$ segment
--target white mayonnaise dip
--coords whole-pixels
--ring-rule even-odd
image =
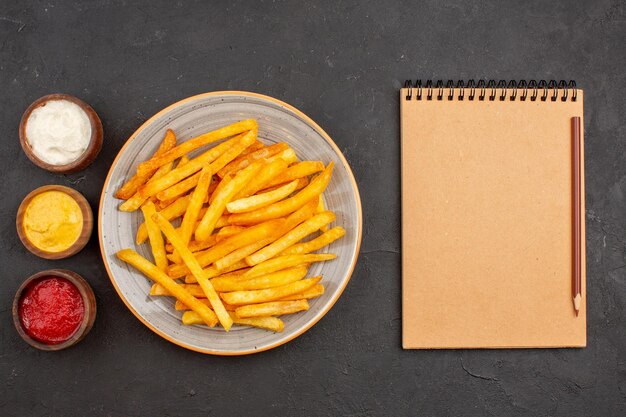
[[[32,111],[27,120],[25,130],[26,138],[34,154],[43,161],[53,165],[65,165],[75,161],[81,156],[88,146],[91,138],[91,125],[88,115],[79,105],[67,100],[52,100]]]

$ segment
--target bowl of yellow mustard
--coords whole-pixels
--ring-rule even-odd
[[[50,185],[36,188],[24,198],[18,210],[16,221],[17,231],[21,241],[29,251],[37,256],[47,259],[60,259],[69,257],[80,251],[87,243],[91,235],[93,224],[93,216],[91,208],[83,195],[71,188],[58,185]]]

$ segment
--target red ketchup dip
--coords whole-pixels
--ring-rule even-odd
[[[61,343],[71,338],[80,326],[85,314],[85,308],[83,299],[77,287],[67,279],[58,277],[48,276],[36,281],[25,290],[19,302],[19,316],[22,327],[29,336],[42,343],[52,345]]]

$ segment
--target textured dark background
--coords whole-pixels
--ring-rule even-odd
[[[498,1],[401,2],[395,1],[261,2],[149,1],[5,1],[0,2],[0,212],[1,222],[0,337],[0,415],[9,416],[88,415],[96,416],[177,415],[268,415],[613,416],[626,414],[626,278],[625,274],[626,182],[626,11],[624,1],[520,1],[506,7]],[[211,357],[184,350],[158,337],[136,320],[116,295],[101,262],[95,233],[86,249],[71,259],[50,262],[33,257],[20,245],[13,222],[21,198],[36,186],[56,183],[72,186],[82,192],[96,209],[106,171],[125,140],[144,120],[165,106],[193,94],[224,89],[248,90],[270,95],[296,106],[317,121],[334,138],[352,166],[362,193],[365,223],[362,250],[355,273],[340,301],[313,329],[285,346],[257,355],[235,358]],[[398,90],[404,78],[575,79],[585,90],[588,293],[588,348],[580,350],[403,351],[400,346],[400,227]],[[99,312],[93,331],[77,347],[58,353],[41,353],[21,342],[11,322],[10,303],[17,287],[29,274],[49,267],[67,267],[85,276],[96,292]],[[106,141],[99,159],[84,172],[67,176],[50,174],[32,165],[19,147],[17,129],[22,111],[35,99],[52,91],[73,94],[92,104],[103,120]]]

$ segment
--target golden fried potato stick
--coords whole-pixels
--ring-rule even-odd
[[[266,161],[270,163],[279,158],[284,160],[289,164],[291,164],[297,161],[297,157],[295,151],[291,148],[289,148],[269,158],[266,158]]]
[[[324,288],[323,284],[317,284],[300,293],[294,294],[280,299],[280,301],[291,301],[303,299],[309,299],[318,297],[324,294]]]
[[[172,244],[196,279],[209,300],[214,311],[225,330],[228,331],[232,325],[233,321],[226,311],[219,297],[202,268],[193,254],[189,250],[171,224],[159,213],[155,213],[152,218],[164,234]]]
[[[324,200],[323,195],[320,195],[319,200],[318,206],[316,210],[316,213],[320,213],[326,211],[325,203]],[[328,231],[329,227],[328,225],[325,225],[319,230],[323,233]]]
[[[161,285],[165,288],[179,300],[190,308],[199,315],[202,321],[210,327],[214,327],[218,320],[214,312],[190,294],[182,287],[170,278],[153,264],[131,249],[125,249],[117,252],[117,257],[121,260],[131,265],[143,273],[149,278]]]
[[[207,249],[213,246],[217,243],[217,235],[213,235],[205,241],[200,242],[198,241],[191,241],[188,246],[191,252],[196,252]],[[166,246],[166,252],[173,253],[175,248],[169,242]]]
[[[183,303],[178,300],[175,303],[175,310],[179,311],[183,311],[190,310],[190,308]],[[232,306],[226,303],[223,303],[226,310],[230,312],[234,312],[237,307],[236,306]],[[210,308],[211,305],[208,299],[204,298],[199,298],[199,301],[206,305]]]
[[[166,202],[173,201],[182,196],[190,190],[194,189],[197,185],[197,183],[200,177],[200,173],[197,173],[189,177],[170,187],[163,191],[159,192],[156,196],[157,200],[161,197],[164,200],[158,200]],[[217,185],[216,181],[212,181],[207,194],[210,196]]]
[[[128,212],[132,212],[140,208],[141,206],[147,199],[143,197],[137,192],[118,207],[120,211]],[[162,166],[161,166],[147,182],[148,183],[152,182],[162,177],[172,170],[175,163],[171,162]]]
[[[269,183],[267,187],[270,187],[290,182],[296,179],[303,178],[321,171],[324,170],[324,164],[320,161],[304,161],[292,165],[284,172]]]
[[[212,204],[215,198],[222,193],[222,191],[227,184],[234,178],[234,175],[229,174],[225,176],[221,179],[222,180],[217,181],[217,185],[214,190],[209,199],[209,204]]]
[[[240,140],[239,142],[235,144],[217,159],[212,163],[212,168],[213,172],[218,172],[228,164],[239,156],[250,146],[256,141],[257,135],[257,130],[251,130],[246,133]]]
[[[165,162],[147,170],[141,174],[137,173],[128,181],[115,193],[115,197],[121,199],[127,199],[132,197],[137,192],[138,188],[144,184],[154,173],[159,167],[166,164],[168,162]],[[172,130],[168,129],[163,140],[151,159],[154,160],[163,155],[176,146],[176,137]]]
[[[293,212],[321,194],[326,188],[332,176],[334,165],[332,161],[325,170],[311,181],[309,185],[300,191],[294,196],[273,204],[251,212],[235,214],[230,215],[228,220],[230,224],[243,225],[253,224],[267,220],[281,217]]]
[[[182,167],[183,166],[190,161],[190,160],[187,154],[184,154],[179,160],[176,166],[178,167]]]
[[[306,299],[290,301],[277,301],[238,307],[235,311],[235,315],[239,318],[245,318],[260,317],[280,315],[291,314],[296,313],[301,311],[305,311],[309,309],[309,305]]]
[[[277,234],[276,237],[265,239],[260,240],[251,244],[240,248],[221,258],[214,263],[216,268],[219,270],[223,270],[236,263],[241,261],[250,255],[258,251],[258,250],[271,243],[279,236]]]
[[[248,143],[252,140],[252,136],[247,136],[255,134],[255,132],[248,132],[248,134],[244,135],[239,143],[235,143],[232,147],[225,152],[210,165],[211,169],[213,172],[223,166],[244,150]],[[163,199],[170,199],[183,194],[196,186],[199,179],[199,174],[195,174],[182,181],[158,193],[156,198]],[[216,192],[210,192],[211,196]]]
[[[242,247],[216,261],[215,262],[215,266],[221,270],[226,268],[242,260],[248,256],[271,243],[280,237],[279,233],[274,236],[254,242],[249,245]],[[314,199],[301,208],[297,210],[286,218],[284,226],[282,230],[290,230],[314,215],[317,205],[317,201]]]
[[[159,201],[166,202],[181,196],[188,192],[196,187],[200,177],[200,172],[196,172],[196,173],[170,186],[162,191],[158,192],[155,196]]]
[[[249,326],[271,331],[278,332],[282,332],[284,329],[284,325],[283,321],[279,318],[275,317],[264,317],[242,318],[237,318],[233,311],[230,314],[235,324]],[[194,313],[192,310],[188,313]]]
[[[200,178],[196,187],[191,195],[191,198],[188,206],[183,218],[180,228],[178,232],[184,244],[188,245],[194,230],[194,228],[204,201],[207,199],[209,187],[211,183],[213,174],[211,170],[210,166],[205,166],[200,173]]]
[[[294,180],[296,183],[295,191],[298,191],[306,187],[310,183],[308,177],[303,177],[305,178],[301,178]],[[285,184],[280,184],[278,185],[277,185],[265,188],[260,192],[264,193],[274,191],[278,189],[284,185]]]
[[[208,208],[195,232],[195,236],[196,240],[206,240],[212,233],[218,220],[224,212],[227,204],[231,201],[235,194],[241,190],[260,170],[265,165],[265,161],[261,160],[253,163],[244,169],[238,172],[232,180],[225,186],[220,191]]]
[[[303,255],[288,255],[276,257],[262,263],[256,265],[248,270],[244,275],[249,278],[260,276],[277,271],[299,265],[335,259],[337,255],[333,254],[307,254]]]
[[[202,289],[198,284],[178,284],[193,296],[200,300],[206,299],[206,295]],[[172,294],[164,287],[158,283],[154,283],[151,288],[149,294],[151,296],[172,296]]]
[[[257,139],[254,143],[253,143],[247,148],[242,152],[241,156],[243,156],[249,154],[265,147],[265,145]]]
[[[194,174],[199,178],[198,172],[206,165],[216,161],[221,156],[235,146],[239,144],[249,133],[243,133],[216,146],[206,151],[200,155],[194,158],[182,166],[174,169],[166,175],[153,183],[144,185],[139,188],[139,193],[146,198],[155,195],[175,185]],[[159,198],[162,200],[166,200],[170,198]]]
[[[218,243],[214,246],[204,251],[196,253],[197,259],[201,266],[207,266],[219,259],[240,248],[251,244],[259,240],[274,236],[280,232],[284,226],[286,220],[280,219],[275,220],[262,223],[249,228]],[[169,265],[167,273],[173,278],[178,278],[190,273],[189,269],[184,265]]]
[[[221,178],[222,178],[229,173],[235,173],[240,170],[245,168],[255,161],[273,156],[289,148],[289,146],[283,142],[269,146],[248,154],[240,156],[221,169],[217,174]]]
[[[221,298],[226,302],[233,305],[242,305],[255,304],[278,300],[287,296],[305,291],[317,283],[321,280],[321,276],[304,279],[281,286],[258,290],[242,291],[238,291],[223,293],[220,294]]]
[[[235,324],[248,326],[276,332],[282,332],[284,329],[284,324],[281,319],[274,317],[265,317],[243,318],[237,318],[234,313],[230,315]],[[182,320],[184,325],[205,324],[202,321],[194,311],[186,311],[183,315]]]
[[[169,200],[160,200],[155,196],[153,196],[148,199],[154,202],[156,207],[159,212],[174,202],[178,198],[174,198]]]
[[[309,202],[302,207],[292,213],[286,217],[285,228],[284,227],[285,232],[290,230],[297,226],[303,222],[314,216],[317,205],[317,198],[315,198]]]
[[[156,209],[154,205],[150,200],[141,207],[148,233],[151,249],[155,262],[155,263],[160,270],[165,271],[168,265],[163,237],[160,230],[152,220],[152,215],[156,214]]]
[[[219,270],[213,266],[203,269],[209,278],[212,278],[220,276],[228,276],[233,277],[242,275],[250,269],[243,261],[241,261],[223,270]],[[193,275],[189,274],[185,276],[185,283],[196,283],[197,281]],[[240,279],[244,279],[243,277]]]
[[[279,201],[287,197],[295,191],[298,184],[298,180],[295,180],[274,190],[264,193],[251,196],[230,202],[226,207],[230,213],[239,213],[252,211],[266,206]]]
[[[189,140],[179,145],[159,156],[143,163],[139,165],[137,170],[138,174],[155,169],[166,163],[173,161],[193,151],[194,150],[210,143],[234,136],[241,133],[258,129],[258,123],[254,120],[244,120],[210,132]]]
[[[190,200],[191,196],[185,196],[178,199],[173,203],[159,212],[169,221],[177,218],[183,215],[186,210]],[[136,244],[139,245],[143,243],[148,237],[147,230],[143,222],[139,227],[137,233],[136,240]]]
[[[251,266],[261,263],[277,255],[292,245],[298,242],[310,234],[314,233],[321,227],[335,220],[335,213],[328,211],[317,214],[304,222],[285,234],[274,242],[255,253],[249,256],[245,259],[246,263]]]
[[[221,228],[219,230],[216,234],[210,236],[209,238],[210,240],[211,236],[216,236],[216,242],[220,242],[229,237],[241,232],[246,229],[246,227],[229,225]]]
[[[168,253],[167,252],[166,257],[170,264],[177,264],[182,263],[182,259],[180,259],[180,256],[178,256],[173,253]]]
[[[283,158],[276,158],[276,159],[264,166],[258,174],[235,196],[235,199],[239,199],[247,197],[256,193],[260,190],[266,187],[269,182],[278,175],[283,172],[288,168],[288,164]]]
[[[209,166],[205,166],[200,173],[201,175],[197,185],[193,192],[188,206],[183,218],[181,225],[177,230],[177,232],[186,246],[188,246],[195,228],[196,222],[199,216],[204,202],[208,197],[208,190],[211,183],[213,174]],[[171,257],[167,257],[175,263],[181,263],[182,261],[179,254],[175,251],[174,251]]]
[[[282,252],[281,255],[298,254],[306,254],[322,248],[337,240],[345,235],[345,229],[339,226],[336,226],[316,238],[306,242],[295,244],[289,247]]]
[[[242,280],[238,275],[239,279],[228,277],[215,277],[211,281],[217,292],[225,292],[251,290],[263,289],[285,285],[300,280],[306,276],[308,268],[300,266],[294,268],[286,269],[262,276],[254,278]]]

